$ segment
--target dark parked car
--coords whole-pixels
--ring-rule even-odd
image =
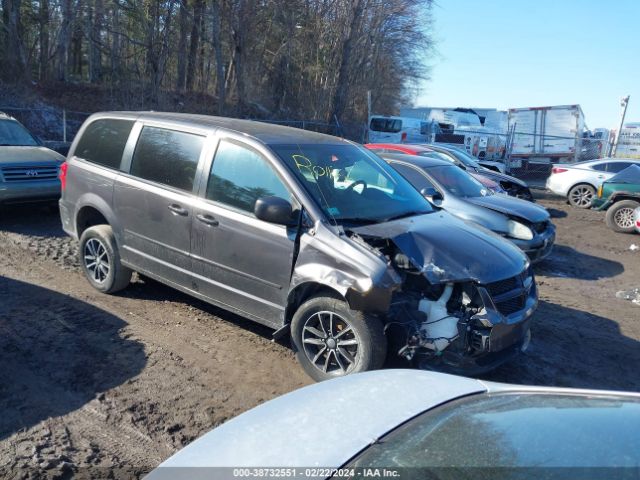
[[[441,207],[458,218],[474,222],[510,240],[525,252],[533,263],[541,261],[551,253],[555,240],[555,226],[551,223],[549,214],[545,208],[527,201],[502,194],[492,193],[465,171],[453,165],[449,162],[429,157],[392,154],[383,154],[382,157],[437,206]]]
[[[74,140],[65,166],[60,209],[64,230],[80,241],[80,259],[90,284],[107,294],[127,287],[133,269],[206,301],[276,329],[275,338],[289,333],[300,363],[317,380],[381,367],[389,346],[402,357],[428,366],[473,372],[491,369],[527,347],[531,316],[537,305],[537,288],[526,256],[512,243],[466,223],[434,207],[397,172],[376,155],[352,142],[312,132],[255,122],[194,115],[132,112],[96,114],[87,120]]]
[[[640,206],[640,166],[633,164],[611,178],[603,182],[598,189],[597,196],[593,201],[593,207],[597,210],[606,210],[606,214],[605,219],[608,226],[614,231],[622,233],[631,233],[635,231],[634,218],[634,210]]]
[[[529,201],[534,201],[533,196],[527,184],[523,181],[514,177],[483,167],[476,158],[457,148],[438,144],[413,145],[397,144],[367,144],[366,147],[378,153],[404,153],[420,155],[422,153],[411,153],[408,148],[418,152],[423,152],[428,155],[428,152],[435,152],[446,155],[451,162],[466,170],[480,181],[482,177],[495,182],[509,195]]]
[[[51,201],[56,201],[60,195],[60,182],[58,178],[59,169],[62,164],[64,157],[53,151],[44,147],[41,142],[14,118],[0,112],[0,204]]]
[[[640,394],[632,393],[501,384],[431,372],[399,370],[387,370],[359,374],[305,387],[260,405],[212,430],[172,456],[149,474],[147,480],[185,480],[260,476],[321,479],[330,478],[469,479],[636,479],[640,462]]]

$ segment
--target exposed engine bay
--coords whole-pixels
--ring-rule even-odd
[[[527,306],[527,297],[533,284],[533,278],[528,267],[519,278],[511,278],[495,284],[483,285],[471,278],[453,281],[446,270],[434,262],[408,255],[406,247],[399,238],[392,239],[369,236],[351,231],[347,234],[358,243],[365,243],[385,257],[388,263],[402,278],[401,286],[394,292],[386,317],[385,330],[390,346],[398,355],[422,368],[435,367],[455,371],[484,370],[483,364],[490,368],[490,358],[526,348],[529,342],[528,313],[511,325],[506,325],[504,316],[499,310],[500,303],[493,299],[490,292],[497,293],[496,299],[500,300],[506,295],[512,304],[520,302],[515,308],[523,311]],[[398,243],[404,246],[404,250],[399,247]],[[459,270],[455,275],[462,276]]]

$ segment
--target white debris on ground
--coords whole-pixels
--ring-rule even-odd
[[[635,288],[635,289],[617,292],[616,295],[617,298],[626,300],[630,301],[634,304],[640,306],[640,288]]]
[[[636,245],[637,244],[632,244],[629,248],[629,250],[634,251],[639,250],[640,248],[640,246]]]

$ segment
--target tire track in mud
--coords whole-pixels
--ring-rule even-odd
[[[287,346],[271,343],[269,330],[151,281],[139,280],[117,296],[102,295],[91,288],[79,272],[75,242],[62,234],[56,215],[20,210],[19,214],[0,217],[0,366],[0,398],[0,479],[59,475],[137,477],[212,427],[264,401],[309,383]],[[640,277],[640,252],[629,253],[628,247],[637,237],[609,233],[597,212],[577,211],[558,201],[543,201],[566,215],[553,221],[558,225],[558,248],[548,262],[536,267],[542,303],[534,318],[532,350],[487,377],[504,382],[604,388],[640,389],[640,376],[635,370],[640,361],[638,307],[614,298],[615,290],[635,288]]]
[[[0,332],[5,340],[0,345],[0,364],[9,356],[17,366],[14,373],[22,378],[27,391],[0,392],[0,410],[21,403],[32,416],[24,420],[17,409],[7,415],[9,425],[0,423],[0,476],[4,478],[14,472],[84,475],[93,470],[98,478],[108,468],[127,476],[139,476],[193,439],[222,422],[260,403],[309,382],[299,370],[289,348],[270,342],[267,330],[203,304],[159,284],[135,282],[122,296],[106,296],[94,291],[79,273],[61,269],[55,258],[42,258],[11,232],[0,232],[0,248],[5,253],[0,260]],[[126,371],[129,363],[141,363],[139,371]],[[14,379],[0,377],[3,385],[15,383]],[[58,356],[59,360],[43,362],[49,354]],[[125,344],[134,350],[127,356]],[[88,358],[82,352],[93,352]]]

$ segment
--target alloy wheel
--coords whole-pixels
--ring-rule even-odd
[[[614,216],[614,220],[616,224],[621,228],[625,228],[626,229],[634,227],[633,213],[633,209],[629,208],[621,208],[615,212]]]
[[[593,191],[590,187],[585,186],[581,187],[577,187],[571,191],[571,202],[575,205],[581,207],[586,207],[590,206],[593,200],[594,195]]]
[[[103,243],[98,238],[91,238],[85,243],[84,252],[84,263],[87,271],[92,279],[99,284],[105,283],[111,268],[107,251]]]
[[[359,340],[351,325],[342,316],[330,311],[321,311],[309,316],[304,325],[302,339],[305,354],[314,367],[326,374],[342,375],[351,371],[355,365],[359,346]]]

